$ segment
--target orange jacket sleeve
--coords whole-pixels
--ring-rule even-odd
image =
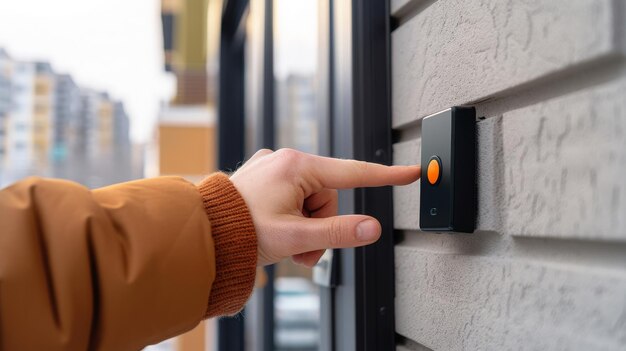
[[[91,191],[73,182],[32,178],[17,183],[0,191],[0,350],[136,350],[191,329],[206,317],[235,313],[242,308],[252,289],[256,263],[256,239],[251,218],[244,201],[224,174],[214,174],[197,187],[180,178],[168,177],[131,182]]]

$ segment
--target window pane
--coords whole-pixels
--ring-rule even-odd
[[[276,124],[277,146],[293,148],[303,151],[313,153],[318,153],[317,140],[318,124],[316,116],[315,103],[316,99],[315,81],[317,70],[317,49],[318,21],[317,10],[318,2],[314,0],[275,0],[274,46],[276,101]]]
[[[274,0],[274,63],[275,85],[275,131],[277,148],[291,148],[310,153],[318,153],[318,119],[316,110],[317,92],[316,86],[318,45],[318,0]],[[318,287],[312,282],[312,269],[302,266],[296,265],[289,260],[277,264],[275,286],[275,344],[277,350],[318,350],[320,334],[320,303]]]

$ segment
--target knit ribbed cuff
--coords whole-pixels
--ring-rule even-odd
[[[211,229],[215,247],[216,275],[209,298],[206,318],[223,315],[233,315],[241,310],[251,294],[254,285],[257,259],[257,240],[253,222],[249,211],[242,197],[227,176],[222,173],[215,173],[203,180],[197,187],[202,196],[204,207],[211,224]]]

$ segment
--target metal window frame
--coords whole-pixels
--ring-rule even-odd
[[[261,139],[257,148],[275,149],[275,88],[274,65],[274,26],[274,11],[273,0],[264,0],[263,47],[263,63],[262,78],[263,89],[262,93],[263,97],[263,106],[260,125],[262,130]],[[275,265],[265,266],[265,271],[267,275],[267,284],[263,287],[262,298],[262,318],[261,335],[262,339],[260,343],[263,351],[275,351],[275,345],[274,335],[275,325],[275,312],[274,308],[275,294]]]
[[[389,165],[392,161],[392,142],[390,88],[390,21],[388,1],[348,0],[336,0],[333,20],[336,25],[334,36],[336,81],[334,94],[336,103],[333,136],[335,148],[334,156],[352,158]],[[334,347],[340,350],[390,350],[395,348],[395,335],[394,298],[395,294],[392,189],[388,187],[357,189],[340,194],[340,212],[368,214],[378,218],[382,226],[382,237],[377,243],[363,248],[341,250],[340,267],[341,282],[334,292]]]
[[[220,38],[219,95],[218,99],[219,123],[219,150],[218,163],[221,170],[234,170],[242,163],[246,156],[245,115],[245,48],[246,38],[245,29],[250,0],[230,0],[224,2]],[[273,26],[273,0],[264,0],[263,51],[262,85],[262,113],[256,117],[255,125],[260,127],[259,138],[254,138],[254,149],[265,148],[271,149],[275,148],[274,91]],[[275,266],[269,266],[265,268],[267,275],[267,283],[262,290],[259,309],[256,322],[260,324],[259,340],[252,340],[262,351],[274,351],[274,286]],[[234,318],[221,318],[218,323],[218,350],[223,351],[239,350],[243,351],[245,347],[245,312]]]
[[[353,158],[390,165],[392,141],[391,128],[390,80],[390,21],[388,1],[348,0],[329,0],[328,74],[329,98],[329,124],[326,130],[331,136],[328,152],[335,157]],[[364,248],[336,251],[339,267],[340,284],[334,288],[325,288],[322,295],[323,313],[322,350],[387,350],[395,348],[394,301],[394,254],[392,192],[390,187],[348,190],[340,192],[340,213],[361,213],[374,216],[381,221],[383,232],[381,239],[375,244]],[[219,96],[219,168],[225,170],[234,170],[245,157],[244,138],[244,49],[245,35],[243,22],[248,0],[230,0],[225,3],[222,19]],[[268,48],[272,40],[271,21],[267,21],[274,11],[266,11],[266,23],[271,27],[265,26],[263,111],[261,125],[263,129],[261,147],[273,148],[274,142],[273,45]],[[218,350],[243,350],[243,316],[236,319],[220,319]],[[264,291],[263,316],[266,320],[263,327],[263,350],[273,350],[273,286],[271,291]]]
[[[390,91],[390,21],[388,1],[373,1],[359,0],[353,2],[354,6],[353,32],[354,76],[354,148],[355,158],[388,165],[392,165],[392,137]],[[375,350],[392,349],[395,345],[395,312],[394,308],[395,286],[393,208],[392,187],[382,187],[356,190],[355,210],[378,218],[382,226],[382,237],[376,244],[355,250],[357,283],[357,350]]]
[[[318,136],[319,154],[323,156],[333,156],[333,148],[334,93],[334,67],[333,63],[334,49],[334,24],[333,19],[334,9],[334,0],[320,0],[318,8],[318,40],[317,89],[316,93],[318,120]],[[334,286],[319,286],[320,308],[320,337],[319,350],[335,350],[335,322],[334,313],[335,309]],[[330,269],[338,270],[339,250],[334,250]],[[338,277],[338,272],[333,273]]]
[[[225,2],[222,11],[220,31],[220,43],[218,103],[218,169],[228,171],[235,170],[245,157],[244,140],[244,107],[242,103],[244,95],[244,55],[245,33],[243,24],[246,19],[246,10],[248,6],[248,0],[230,0]],[[219,351],[243,351],[245,346],[244,339],[244,313],[234,318],[221,318],[218,322],[218,334],[217,347]]]

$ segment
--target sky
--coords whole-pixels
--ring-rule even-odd
[[[168,100],[173,88],[173,78],[163,71],[162,45],[160,21],[160,0],[5,0],[0,2],[0,47],[4,47],[14,59],[50,61],[57,72],[71,74],[80,86],[107,91],[115,98],[123,101],[131,118],[131,136],[134,142],[145,142],[151,137],[161,101]]]
[[[275,35],[274,39],[275,51],[275,75],[279,78],[284,79],[288,74],[293,73],[307,75],[311,75],[315,73],[317,58],[318,30],[318,0],[275,0],[275,16],[274,27]]]

